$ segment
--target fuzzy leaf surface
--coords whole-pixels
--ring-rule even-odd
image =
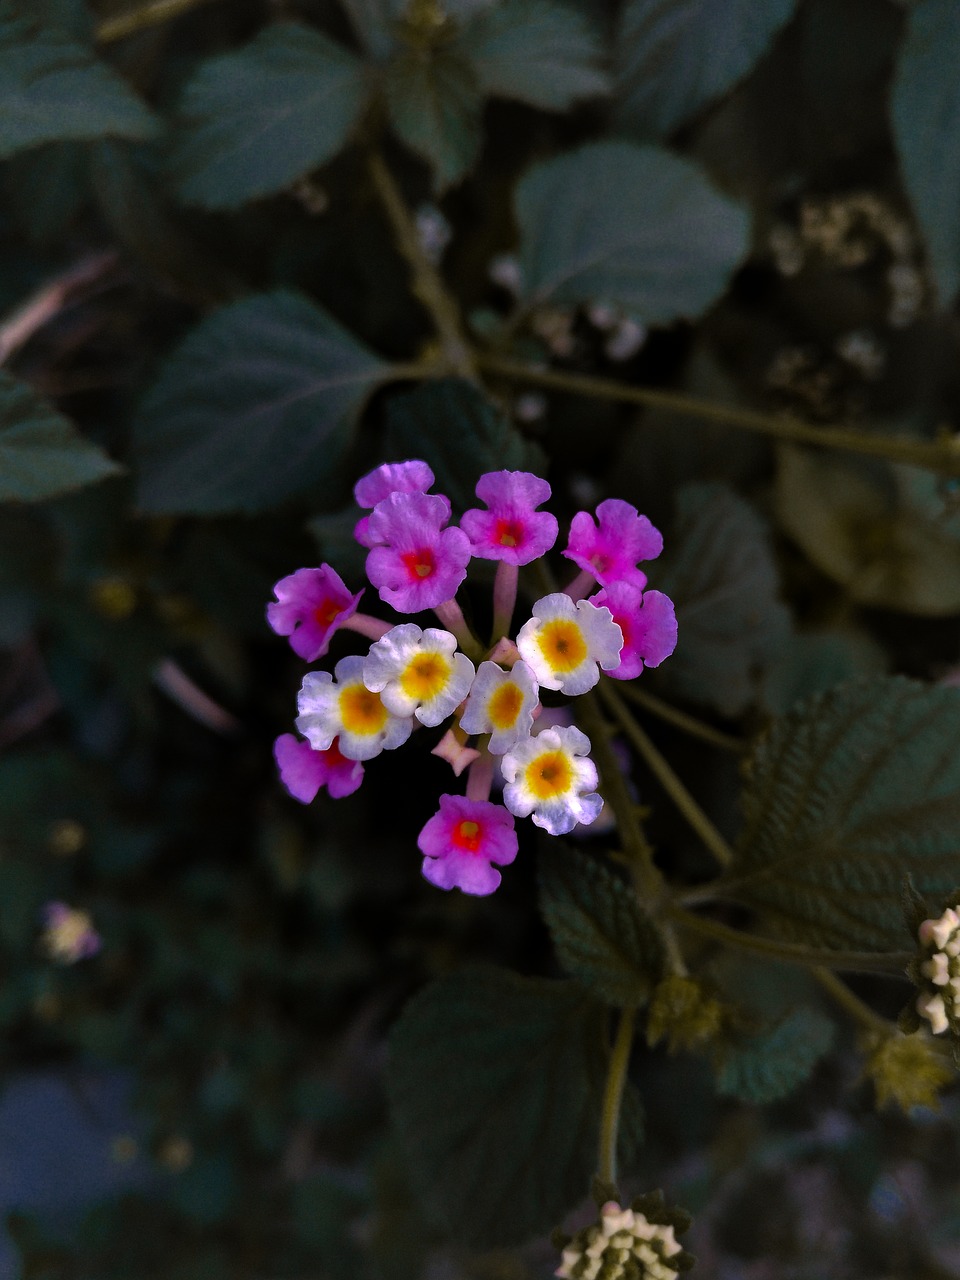
[[[387,111],[390,124],[399,139],[431,167],[436,188],[441,191],[463,178],[477,159],[481,143],[481,94],[474,67],[454,46],[425,50],[410,47],[392,60],[388,67],[385,84]]]
[[[139,139],[154,135],[158,130],[157,120],[114,70],[64,31],[54,26],[41,26],[17,17],[10,4],[0,4],[0,159],[48,142],[116,137]]]
[[[72,423],[33,392],[31,388],[0,371],[0,502],[32,502],[51,498],[118,473],[123,470],[97,446],[83,437]]]
[[[300,295],[282,291],[247,298],[214,314],[197,326],[170,356],[144,402],[135,425],[134,455],[139,473],[139,502],[145,511],[188,513],[252,512],[265,510],[334,476],[364,400],[388,367],[324,312]]]
[[[749,245],[749,219],[745,210],[713,189],[699,169],[687,161],[657,148],[616,141],[594,143],[534,167],[519,182],[514,205],[521,234],[520,259],[524,303],[529,307],[599,301],[620,306],[647,324],[667,324],[681,317],[697,317],[722,294]]]
[[[731,490],[720,484],[691,484],[677,492],[677,515],[662,561],[653,563],[649,571],[652,585],[675,600],[680,640],[676,652],[657,674],[654,682],[675,694],[712,707],[729,717],[742,713],[753,701],[760,669],[776,654],[789,628],[788,612],[778,599],[778,579],[767,530],[750,505]]]
[[[604,1050],[606,1013],[577,983],[526,978],[494,968],[471,968],[444,975],[422,990],[404,1009],[391,1038],[388,1086],[394,1119],[406,1151],[414,1184],[441,1225],[466,1244],[482,1248],[514,1245],[549,1227],[582,1197],[593,1164],[607,1056]]]
[[[513,99],[547,110],[564,110],[578,100],[608,93],[609,81],[601,67],[602,49],[598,35],[584,15],[552,0],[509,0],[480,11],[464,32],[459,45],[476,71],[482,93]]]
[[[757,1104],[767,1104],[787,1096],[803,1083],[833,1044],[834,1027],[829,1019],[811,1009],[801,1008],[789,1013],[774,1025],[756,1034],[729,1040],[718,1050],[715,1062],[717,1091],[722,1095]]]
[[[935,899],[954,887],[960,862],[960,690],[922,684],[900,677],[880,677],[843,685],[801,703],[776,723],[756,751],[742,799],[745,822],[728,875],[730,895],[758,910],[766,924],[784,938],[830,948],[893,950],[910,945],[900,907],[901,886],[908,872],[919,892]]]
[[[660,138],[669,134],[731,88],[748,73],[792,15],[797,0],[765,0],[760,5],[753,0],[631,0],[624,9],[615,46],[617,57],[617,86],[620,120],[641,138]]]
[[[187,85],[180,106],[181,126],[174,145],[172,163],[175,182],[184,201],[213,209],[233,209],[252,199],[281,191],[301,176],[329,160],[343,148],[364,105],[368,89],[363,62],[323,34],[296,23],[281,23],[269,27],[244,48],[206,61]]]
[[[428,462],[436,476],[435,491],[447,494],[457,509],[476,506],[475,487],[481,473],[494,470],[542,470],[545,465],[540,449],[525,441],[508,420],[476,387],[464,380],[452,378],[431,381],[392,396],[386,410],[388,444],[391,454],[398,458],[419,457]]]
[[[904,181],[926,241],[930,263],[943,305],[949,306],[960,285],[960,81],[957,76],[955,52],[960,42],[960,9],[950,0],[920,0],[908,9],[905,36],[896,68],[891,105],[893,133]]]
[[[640,908],[632,888],[599,861],[554,840],[541,846],[540,867],[540,911],[550,931],[561,964],[568,973],[596,992],[598,998],[617,1006],[637,1006],[645,1001],[653,985],[662,977],[662,945],[658,934]]]

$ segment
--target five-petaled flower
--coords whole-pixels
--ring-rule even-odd
[[[633,505],[620,499],[612,498],[600,503],[596,510],[597,521],[587,512],[579,512],[571,522],[568,544],[563,554],[604,586],[617,582],[629,582],[642,589],[647,583],[646,575],[637,567],[637,561],[654,559],[661,553],[663,546],[662,536],[646,516],[640,514]]]
[[[342,798],[355,792],[363,781],[364,767],[359,761],[346,758],[340,751],[337,738],[324,750],[316,750],[309,743],[288,733],[277,738],[274,745],[274,754],[281,780],[291,796],[305,804],[314,800],[322,786],[326,786],[330,797]]]
[[[551,497],[551,487],[545,480],[526,472],[499,471],[484,474],[476,486],[477,497],[486,504],[489,510],[469,509],[462,516],[461,527],[469,537],[474,555],[480,558],[503,561],[519,567],[541,557],[554,546],[558,533],[558,521],[551,513],[536,511],[538,507]]]
[[[305,661],[312,662],[326,654],[330,639],[334,632],[355,613],[363,592],[351,594],[338,574],[327,564],[316,568],[302,568],[277,582],[274,590],[278,600],[267,605],[267,621],[277,634],[290,637],[291,648]]]
[[[474,664],[464,654],[457,652],[457,639],[447,631],[434,628],[423,630],[414,624],[403,624],[394,628],[372,645],[363,666],[363,681],[367,689],[379,693],[385,707],[398,717],[414,715],[425,726],[434,727],[446,719],[467,696],[475,674]]]
[[[393,493],[426,493],[434,481],[434,474],[428,465],[420,460],[410,460],[404,462],[383,464],[357,482],[354,489],[354,497],[359,507],[373,509]],[[355,540],[362,546],[370,548],[377,544],[375,535],[371,534],[369,527],[370,516],[363,516],[357,523],[354,530]],[[442,523],[449,520],[451,512],[449,500],[439,495],[446,508]]]
[[[339,749],[343,756],[353,761],[364,761],[403,744],[409,736],[413,725],[412,717],[397,717],[385,706],[379,694],[368,689],[363,681],[364,658],[350,655],[336,664],[334,676],[324,671],[310,672],[305,676],[298,699],[297,727],[315,750],[324,751],[331,747],[335,739],[339,739]]]
[[[596,606],[609,609],[623,636],[619,666],[608,672],[615,679],[627,680],[636,678],[646,666],[656,667],[675,650],[677,639],[677,623],[673,600],[657,590],[643,591],[632,583],[616,582],[589,597],[589,602]]]
[[[472,735],[490,733],[488,750],[496,755],[503,754],[518,742],[530,736],[533,728],[534,713],[539,701],[539,686],[532,668],[521,660],[506,671],[493,661],[485,661],[480,664],[460,720],[461,729]]]
[[[368,534],[377,541],[368,554],[366,564],[367,576],[384,601],[401,613],[414,613],[433,608],[453,598],[465,578],[470,557],[470,544],[465,532],[455,527],[444,527],[449,504],[440,495],[392,493],[375,507],[369,521]]]
[[[505,782],[504,801],[510,812],[519,817],[531,816],[533,823],[554,835],[566,834],[579,824],[592,824],[602,808],[602,798],[594,791],[599,781],[596,767],[587,755],[591,745],[587,736],[574,726],[546,729],[538,735],[520,743],[502,757],[501,768]]]
[[[566,593],[553,593],[537,601],[533,607],[533,616],[520,630],[517,637],[517,647],[542,687],[574,696],[584,693],[596,685],[600,677],[599,666],[610,672],[619,666],[623,637],[609,610],[584,600],[575,603]]]
[[[424,855],[422,873],[432,884],[444,889],[458,888],[466,893],[479,896],[492,893],[498,886],[502,877],[492,864],[506,865],[513,861],[519,848],[513,817],[501,806],[485,800],[479,801],[456,795],[443,794],[440,798],[440,809],[424,826],[418,839],[418,847]]]

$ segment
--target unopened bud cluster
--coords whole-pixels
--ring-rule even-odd
[[[572,1280],[669,1280],[693,1266],[693,1258],[685,1252],[676,1238],[676,1232],[685,1230],[691,1220],[682,1210],[668,1209],[659,1193],[635,1199],[631,1207],[623,1208],[613,1200],[602,1205],[599,1221],[584,1228],[563,1247],[561,1264],[554,1275]]]
[[[919,974],[924,988],[916,1001],[916,1012],[929,1022],[933,1035],[950,1030],[960,1034],[960,915],[955,907],[948,907],[938,920],[927,919],[919,927],[919,937],[924,956],[919,965]]]

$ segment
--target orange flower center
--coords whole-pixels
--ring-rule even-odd
[[[381,731],[388,720],[388,713],[378,694],[370,691],[360,684],[347,685],[339,694],[340,717],[344,728],[347,732],[361,736],[370,736]]]
[[[563,674],[573,671],[581,665],[589,654],[579,623],[572,619],[559,618],[544,623],[537,634],[537,642],[545,659],[556,672]]]
[[[543,753],[535,758],[525,769],[525,782],[527,787],[539,801],[548,800],[565,795],[571,788],[573,780],[573,771],[567,755],[562,750],[552,750]]]
[[[482,836],[481,826],[475,821],[469,820],[463,820],[454,827],[452,834],[452,839],[455,847],[473,853],[478,850]]]
[[[497,730],[510,729],[515,723],[523,704],[523,694],[517,685],[510,680],[500,685],[489,700],[487,709],[491,724]]]

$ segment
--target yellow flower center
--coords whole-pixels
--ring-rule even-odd
[[[400,678],[400,685],[406,695],[420,702],[426,702],[431,700],[443,691],[450,678],[452,667],[450,661],[441,653],[432,652],[418,655],[408,665]]]
[[[554,671],[561,674],[569,673],[579,667],[589,654],[580,626],[575,620],[561,618],[546,622],[537,632],[537,642],[544,657]]]
[[[381,732],[389,715],[378,694],[370,691],[360,684],[352,684],[345,687],[339,694],[339,705],[341,721],[346,732],[362,736],[368,736]]]
[[[512,728],[515,723],[523,704],[523,694],[517,685],[510,680],[500,685],[489,700],[487,708],[490,721],[496,731]]]
[[[542,801],[556,798],[566,794],[570,789],[573,781],[573,772],[569,759],[562,750],[545,751],[527,766],[524,777],[526,786],[538,800]]]

